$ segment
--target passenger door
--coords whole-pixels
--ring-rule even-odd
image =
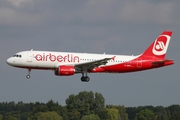
[[[33,54],[30,52],[31,53],[27,53],[27,62],[32,62]]]

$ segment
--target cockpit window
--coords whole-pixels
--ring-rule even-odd
[[[13,56],[13,57],[17,57],[21,58],[23,56],[16,54],[14,55]]]

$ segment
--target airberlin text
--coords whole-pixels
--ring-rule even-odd
[[[34,56],[37,61],[44,61],[59,62],[79,62],[79,57],[77,56],[72,55],[74,54],[60,55],[55,55],[50,53],[48,54],[42,53],[44,54],[37,54]]]

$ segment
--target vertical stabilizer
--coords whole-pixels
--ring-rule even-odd
[[[170,40],[171,39],[172,31],[165,31],[160,35],[159,36],[149,47],[148,47],[142,55],[143,56],[154,56],[158,58],[164,58],[166,54]]]

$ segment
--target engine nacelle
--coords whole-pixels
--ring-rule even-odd
[[[74,75],[75,71],[74,66],[66,66],[62,65],[64,66],[59,66],[55,71],[55,75],[60,76],[67,76]]]

